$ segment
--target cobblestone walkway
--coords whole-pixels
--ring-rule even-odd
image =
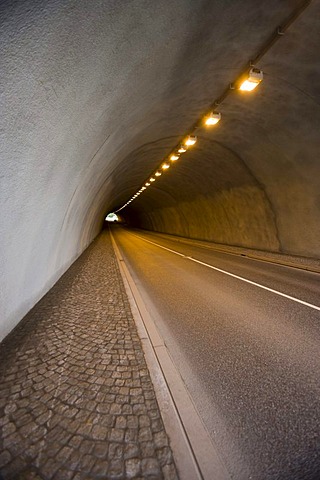
[[[38,480],[89,479],[177,479],[175,467],[137,332],[108,233],[104,231],[0,346],[0,424],[1,428],[0,455],[0,479]]]

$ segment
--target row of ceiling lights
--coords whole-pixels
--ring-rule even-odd
[[[181,144],[172,151],[167,160],[163,162],[160,166],[136,193],[120,208],[115,212],[118,212],[128,206],[132,202],[157,180],[166,170],[170,168],[171,164],[170,162],[174,162],[178,160],[181,154],[185,153],[190,147],[194,146],[197,141],[197,137],[194,135],[187,135]],[[242,91],[250,92],[256,88],[263,79],[263,72],[256,68],[251,68],[246,78],[241,82],[237,88]],[[212,111],[203,118],[199,123],[208,127],[215,125],[221,120],[221,113],[219,113]],[[231,86],[229,87],[233,89],[235,87]]]

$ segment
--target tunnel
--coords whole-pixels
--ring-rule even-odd
[[[186,1],[168,2],[103,2],[93,6],[87,2],[15,2],[1,3],[2,33],[1,118],[2,158],[2,316],[1,337],[5,336],[99,233],[105,215],[119,208],[131,198],[194,124],[249,65],[278,27],[304,4],[299,1],[269,2],[226,2],[199,1],[196,5]],[[256,64],[264,73],[264,81],[252,95],[234,91],[218,108],[223,120],[210,130],[199,127],[197,147],[189,151],[153,186],[122,212],[128,223],[137,227],[215,242],[314,258],[319,258],[319,170],[318,161],[319,137],[317,25],[318,4],[313,2]]]
[[[0,5],[1,66],[0,88],[1,176],[1,311],[0,340],[4,339],[86,250],[105,227],[104,218],[114,211],[127,229],[167,235],[227,247],[251,250],[312,263],[320,260],[320,169],[319,165],[320,121],[319,2],[295,0],[173,0],[101,0],[1,0]],[[239,84],[253,73],[262,80],[253,91],[242,91]],[[220,115],[218,124],[207,127],[204,120],[211,113]],[[179,153],[188,136],[196,138],[196,143]],[[169,159],[178,152],[177,160]]]

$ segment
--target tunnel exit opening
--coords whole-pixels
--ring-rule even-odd
[[[109,213],[105,218],[106,221],[109,222],[119,222],[119,218],[116,214],[112,212],[113,213]]]

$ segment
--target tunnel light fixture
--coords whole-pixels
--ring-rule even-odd
[[[191,146],[193,146],[197,141],[197,137],[195,136],[188,135],[190,136],[187,136],[184,142],[184,145],[188,147]]]
[[[178,148],[178,153],[184,153],[188,150],[183,146],[181,145],[179,149]]]
[[[210,114],[206,116],[204,122],[206,126],[212,126],[217,124],[221,119],[221,113],[219,113],[211,112]]]
[[[249,92],[254,90],[261,82],[264,76],[262,71],[254,66],[270,49],[278,39],[282,37],[289,26],[295,21],[310,2],[305,1],[303,8],[299,7],[285,24],[282,24],[266,42],[256,54],[255,58],[248,61],[249,68],[238,77],[235,79],[234,83],[230,83],[228,88],[211,104],[212,111],[208,115],[197,121],[189,131],[193,132],[203,124],[207,126],[216,125],[220,120],[222,116],[218,113],[214,113],[214,109],[218,107],[227,97],[233,91],[237,90]],[[197,137],[189,134],[182,142],[182,144],[176,146],[174,151],[180,154],[185,153],[189,147],[193,146],[197,142]],[[159,165],[157,172],[153,173],[153,177],[157,177],[161,176],[161,172],[169,168],[171,164],[166,160],[161,160],[165,162]],[[125,204],[116,211],[116,212],[121,210],[131,203],[132,199],[131,199]],[[146,190],[145,185],[139,190],[139,194]]]
[[[242,83],[239,88],[242,91],[251,91],[255,89],[263,79],[263,71],[257,68],[251,68],[249,72],[248,76]]]
[[[263,79],[263,71],[253,66],[262,57],[258,55],[254,60],[250,61],[250,66],[248,70],[235,80],[224,93],[211,104],[212,111],[207,112],[205,116],[197,120],[188,132],[195,132],[202,126],[206,126],[208,127],[216,125],[221,119],[221,113],[214,111],[225,99],[230,93],[230,91],[237,89],[249,92],[255,89],[260,84]],[[119,210],[123,209],[135,199],[154,182],[156,181],[156,177],[161,176],[164,171],[170,168],[172,162],[174,162],[180,158],[180,154],[187,152],[190,147],[194,146],[197,142],[197,137],[193,134],[189,134],[185,137],[176,145],[169,155],[169,157],[165,157],[158,168],[135,195],[122,207]]]

